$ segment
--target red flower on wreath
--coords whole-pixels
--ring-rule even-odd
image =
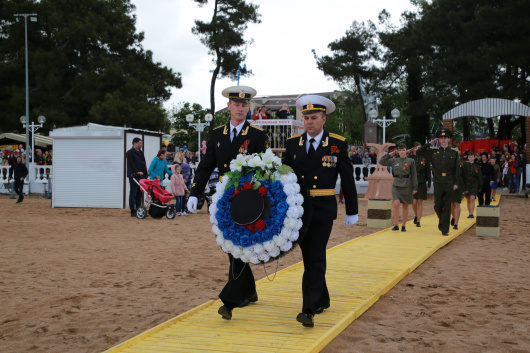
[[[261,231],[262,230],[266,228],[266,227],[265,223],[263,219],[258,219],[255,223],[256,228]]]
[[[262,186],[258,188],[258,190],[261,196],[266,196],[268,191],[268,189],[266,187]]]

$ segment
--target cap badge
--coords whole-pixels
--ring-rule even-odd
[[[239,92],[239,97],[241,98],[245,98],[245,95],[244,90],[241,90],[240,94]]]
[[[309,101],[307,105],[307,109],[311,110],[312,109],[314,108],[313,104]]]

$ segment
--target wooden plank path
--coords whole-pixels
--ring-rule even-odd
[[[421,218],[422,227],[418,228],[411,221],[407,225],[407,232],[393,231],[389,228],[364,237],[357,238],[327,250],[328,267],[326,279],[331,298],[331,307],[322,314],[315,316],[315,328],[305,328],[295,320],[302,304],[301,287],[303,264],[298,263],[279,272],[272,283],[265,278],[257,282],[259,301],[242,309],[234,308],[232,321],[223,320],[216,311],[223,304],[218,300],[208,302],[155,327],[106,351],[106,353],[129,352],[294,352],[319,352],[344,329],[371,306],[384,294],[438,250],[475,224],[476,218],[469,219],[464,199],[458,230],[451,229],[448,236],[443,236],[437,228],[438,218],[434,215]],[[501,195],[497,195],[497,201],[491,204],[498,204]]]

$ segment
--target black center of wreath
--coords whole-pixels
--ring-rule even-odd
[[[267,197],[262,197],[258,191],[253,189],[247,189],[241,191],[233,197],[230,208],[230,213],[234,222],[239,225],[245,225],[252,224],[261,218],[264,219],[269,217],[270,211],[270,204]]]

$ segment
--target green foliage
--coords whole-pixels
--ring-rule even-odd
[[[217,78],[222,78],[227,77],[233,80],[237,78],[238,67],[241,65],[241,75],[252,75],[251,71],[246,69],[243,63],[246,57],[246,47],[253,41],[245,41],[243,37],[249,23],[260,23],[260,15],[257,11],[259,6],[252,3],[248,4],[243,0],[215,0],[214,11],[211,22],[204,22],[199,20],[195,20],[195,25],[192,29],[192,33],[200,37],[200,41],[209,49],[209,54],[215,56],[212,60],[215,66],[212,75],[210,91],[211,114],[213,115],[215,111],[215,102],[214,97],[215,85]],[[201,6],[207,4],[209,0],[193,0]]]
[[[173,106],[168,113],[172,118],[175,118],[175,122],[170,126],[177,131],[172,135],[171,142],[172,145],[178,147],[182,147],[186,145],[190,151],[198,151],[198,133],[186,120],[186,116],[191,113],[194,117],[194,122],[198,122],[199,118],[203,124],[205,121],[204,116],[209,113],[209,109],[205,109],[199,104],[196,103],[192,104],[187,102],[185,103],[181,103],[177,106]],[[207,141],[209,133],[207,126],[201,133],[201,140]]]
[[[379,15],[380,29],[370,25],[354,23],[345,36],[329,45],[333,55],[319,58],[315,55],[318,67],[328,76],[342,84],[362,75],[367,83],[367,91],[381,93],[380,117],[396,107],[402,114],[398,122],[387,127],[387,140],[406,134],[407,145],[416,140],[423,142],[426,137],[442,126],[442,115],[457,105],[481,98],[501,98],[518,101],[528,105],[530,98],[530,58],[528,28],[528,0],[443,0],[429,1],[413,0],[418,12],[406,12],[402,14],[400,27],[396,27],[390,23],[390,14],[383,10]],[[456,126],[464,139],[470,139],[484,131],[492,138],[507,139],[516,131],[521,130],[524,138],[525,131],[519,127],[524,123],[523,117],[501,116],[497,124],[490,119],[480,124],[475,123],[471,117],[457,120]]]
[[[171,96],[170,87],[182,88],[181,75],[153,61],[152,52],[142,49],[143,33],[136,33],[134,7],[129,0],[99,0],[67,1],[61,0],[27,1],[3,0],[0,6],[0,35],[2,42],[0,49],[0,109],[2,113],[1,128],[9,131],[20,129],[19,117],[25,113],[25,59],[24,20],[16,24],[13,13],[38,13],[38,23],[28,21],[28,51],[30,120],[39,115],[46,116],[45,132],[53,126],[61,127],[85,124],[89,122],[154,130],[159,130],[165,123],[165,114],[161,104]]]

